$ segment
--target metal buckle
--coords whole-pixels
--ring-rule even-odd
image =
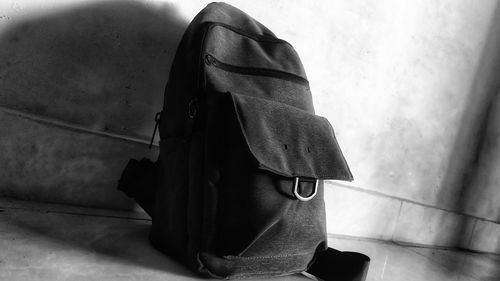
[[[300,179],[299,177],[295,177],[294,180],[294,184],[293,193],[298,200],[303,201],[308,201],[314,198],[317,193],[319,181],[318,179],[307,179],[303,178],[302,181],[305,182],[313,182],[314,184],[313,191],[309,196],[305,197],[301,196],[298,191],[299,183],[300,183]]]

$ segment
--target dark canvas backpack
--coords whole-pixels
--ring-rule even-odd
[[[163,109],[156,119],[160,134],[160,157],[155,163],[146,159],[130,161],[119,182],[119,188],[138,202],[152,218],[151,241],[154,246],[204,275],[221,278],[247,278],[285,275],[307,271],[325,280],[365,280],[369,258],[362,254],[338,251],[327,247],[326,223],[323,190],[323,179],[352,180],[351,174],[335,138],[333,130],[327,119],[315,115],[310,91],[304,70],[297,54],[290,44],[278,38],[264,26],[238,9],[223,3],[212,3],[201,11],[188,27],[178,47],[165,92]]]

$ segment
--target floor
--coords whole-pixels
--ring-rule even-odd
[[[0,198],[0,280],[141,280],[202,280],[181,265],[163,255],[150,247],[147,238],[150,222],[143,213],[122,212],[37,203]],[[500,256],[464,252],[440,249],[406,247],[390,243],[332,237],[329,242],[332,247],[342,250],[351,250],[363,252],[371,257],[372,261],[367,280],[403,281],[441,281],[454,280],[473,281],[477,280],[500,281]],[[271,280],[307,280],[302,275],[277,278]]]

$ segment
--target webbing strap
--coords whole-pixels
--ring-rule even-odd
[[[364,281],[366,278],[370,262],[370,258],[363,254],[355,252],[344,252],[329,248],[325,251],[317,253],[315,260],[307,271],[307,273],[326,281]]]

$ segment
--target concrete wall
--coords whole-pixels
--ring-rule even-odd
[[[162,94],[176,47],[187,24],[174,7],[168,4],[152,4],[130,1],[1,1],[0,6],[0,138],[0,194],[20,198],[103,207],[131,208],[132,202],[116,191],[116,182],[129,157],[156,156],[157,150],[149,151],[146,144],[153,130],[155,113],[161,109],[163,98]]]
[[[498,88],[499,10],[497,1],[442,0],[408,1],[227,1],[252,15],[294,46],[303,60],[311,85],[317,112],[331,121],[355,177],[352,183],[327,182],[329,233],[443,246],[456,246],[485,251],[500,251],[497,240],[488,240],[492,233],[500,235],[500,200],[495,169],[500,163],[495,143],[497,118],[491,106]],[[161,108],[162,94],[176,46],[187,24],[209,1],[83,1],[5,0],[0,6],[0,195],[29,199],[113,208],[130,208],[132,203],[113,188],[121,170],[129,157],[156,156],[157,150],[148,151],[146,143],[152,130],[154,113]]]

